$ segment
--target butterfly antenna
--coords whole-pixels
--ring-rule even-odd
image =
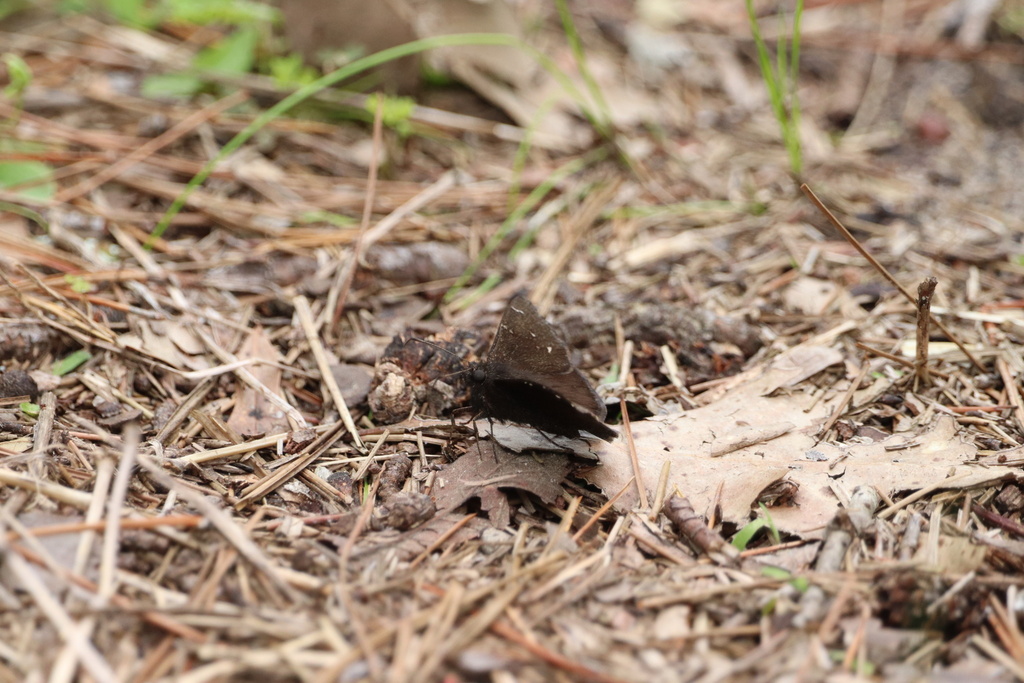
[[[411,337],[403,341],[403,346],[411,342],[417,342],[433,348],[436,350],[454,357],[461,362],[462,358],[455,353],[439,345],[429,341],[415,337]]]
[[[411,342],[417,342],[433,348],[456,359],[460,365],[466,366],[465,360],[457,354],[439,345],[432,342],[415,337],[411,337],[403,342],[403,346]],[[456,376],[466,372],[471,368],[463,367],[463,369],[438,377],[438,379],[444,379]]]

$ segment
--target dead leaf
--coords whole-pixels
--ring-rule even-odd
[[[697,514],[708,515],[720,489],[722,520],[741,525],[748,521],[758,493],[784,477],[798,486],[792,505],[772,507],[772,519],[779,529],[802,537],[817,538],[842,504],[836,493],[850,492],[860,485],[873,485],[888,494],[917,490],[950,479],[951,488],[974,486],[1005,477],[1018,477],[1019,473],[1008,467],[981,468],[973,465],[978,450],[959,436],[954,419],[943,415],[907,449],[887,450],[894,445],[905,446],[906,437],[899,434],[877,442],[858,445],[818,443],[815,435],[819,426],[830,416],[844,388],[838,385],[824,400],[802,391],[766,396],[766,391],[806,378],[808,370],[823,367],[837,356],[822,348],[798,349],[781,357],[761,376],[733,389],[714,403],[677,415],[656,417],[632,425],[643,484],[649,492],[654,492],[663,463],[670,462],[669,491],[675,487],[690,499]],[[599,453],[604,465],[588,472],[587,479],[608,494],[618,491],[635,475],[623,440],[605,446]],[[615,505],[623,512],[636,506],[637,496],[635,485]],[[716,458],[720,445],[735,440],[746,440],[750,444]],[[778,436],[778,425],[789,422],[790,431]],[[750,434],[764,433],[765,439],[750,443]]]
[[[529,455],[518,455],[492,442],[486,441],[473,444],[465,454],[438,474],[431,494],[439,510],[450,510],[475,497],[480,498],[482,511],[487,512],[492,523],[499,528],[507,526],[510,520],[510,512],[503,488],[515,488],[531,492],[547,503],[553,503],[563,492],[561,482],[571,469],[568,456],[546,453],[536,458]]]
[[[161,321],[148,321],[140,319],[134,322],[142,341],[134,346],[154,358],[158,358],[172,367],[181,368],[198,369],[193,362],[187,361],[185,356],[180,352],[172,339],[167,333],[167,326]],[[122,337],[122,341],[127,345],[132,345],[128,337]]]
[[[227,423],[230,428],[239,434],[245,436],[283,432],[291,430],[284,412],[270,401],[263,393],[254,389],[247,384],[242,384],[237,396],[235,406]],[[239,360],[257,359],[269,362],[252,365],[248,370],[267,388],[279,396],[283,396],[281,389],[281,370],[271,363],[280,363],[280,355],[260,326],[252,330],[237,356]]]

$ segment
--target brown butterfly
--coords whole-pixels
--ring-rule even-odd
[[[568,346],[558,336],[555,330],[539,313],[532,303],[522,296],[515,296],[504,313],[486,359],[470,367],[471,403],[481,417],[527,425],[548,433],[576,439],[585,432],[607,441],[613,440],[618,433],[603,423],[607,409],[584,375],[570,363]]]

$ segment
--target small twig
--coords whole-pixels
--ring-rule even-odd
[[[627,406],[624,399],[620,399],[620,408],[622,416],[622,430],[626,435],[633,473],[638,492],[640,508],[645,510],[649,509],[649,503],[643,481],[642,476],[642,472],[639,464],[638,457],[629,419]]]
[[[871,619],[871,608],[866,604],[862,604],[860,618],[856,629],[844,656],[841,667],[845,671],[853,671],[855,662],[862,662],[865,649],[865,641],[868,625]],[[858,666],[856,673],[861,674],[860,666]]]
[[[46,480],[19,473],[6,469],[0,468],[0,484],[19,487],[27,491],[40,494],[52,499],[80,509],[87,509],[91,503],[92,495],[83,491],[71,488]]]
[[[234,371],[235,376],[250,387],[264,396],[267,400],[286,414],[292,425],[299,429],[309,426],[302,414],[284,398],[261,381],[249,370],[245,367],[236,367]],[[236,363],[240,360],[233,354],[222,348],[211,336],[195,326],[192,331],[206,344],[207,348],[224,363]]]
[[[937,284],[937,278],[929,277],[919,284],[918,288],[917,311],[917,336],[915,370],[915,393],[919,383],[926,383],[930,380],[927,366],[929,341],[929,324],[931,303]]]
[[[239,507],[265,496],[289,480],[299,475],[315,460],[334,444],[342,430],[343,424],[335,423],[331,429],[321,434],[301,451],[293,459],[270,474],[243,490],[235,506]]]
[[[292,432],[281,432],[272,435],[238,444],[233,444],[221,448],[184,455],[173,459],[172,462],[180,466],[188,464],[203,464],[218,460],[228,461],[242,458],[262,448],[274,447],[280,442],[285,441],[291,436]],[[336,428],[336,424],[317,425],[312,429],[319,434]],[[361,460],[362,457],[349,460],[352,461]]]
[[[996,513],[990,511],[977,503],[972,503],[971,511],[987,523],[998,527],[1019,537],[1024,537],[1024,525],[1014,521]]]
[[[938,490],[945,488],[950,488],[952,484],[972,476],[973,472],[966,471],[953,476],[935,482],[909,495],[897,503],[879,511],[876,516],[880,519],[884,519],[894,514],[899,510],[906,507]]]
[[[609,210],[621,184],[621,180],[616,179],[604,186],[598,188],[587,195],[581,207],[571,215],[567,226],[563,229],[562,240],[545,271],[539,278],[536,285],[532,288],[538,304],[538,309],[543,313],[548,313],[554,300],[556,290],[555,285],[558,279],[563,277],[570,259],[588,230],[594,227],[603,213]]]
[[[40,412],[33,431],[33,453],[45,453],[51,442],[54,421],[56,414],[56,395],[51,391],[46,391],[39,397]],[[29,462],[29,471],[33,477],[41,479],[44,477],[42,460],[35,459]]]
[[[881,357],[912,369],[915,367],[914,362],[900,356],[895,355],[868,345],[858,341],[855,344],[856,348],[860,349],[874,356]],[[929,371],[931,375],[944,379],[949,379],[950,375],[933,369]]]
[[[846,409],[863,380],[866,376],[869,369],[869,364],[864,362],[857,376],[840,400],[836,405],[832,414],[823,426],[819,433],[823,437],[828,433],[842,415]]]
[[[224,510],[217,507],[202,494],[190,488],[165,472],[159,464],[140,453],[136,456],[138,463],[160,485],[172,491],[200,512],[225,539],[234,546],[245,559],[268,578],[290,601],[299,602],[299,595],[283,578],[277,567],[257,544],[240,527],[234,519]]]
[[[433,183],[409,199],[367,231],[363,237],[363,251],[382,239],[396,227],[408,216],[428,205],[462,182],[462,175],[457,171],[446,171]]]
[[[1017,425],[1018,430],[1024,430],[1024,405],[1016,379],[1005,358],[1000,356],[996,358],[996,368],[1000,375],[1006,392],[1007,401],[1013,406],[1013,412]]]
[[[182,528],[192,528],[202,526],[206,521],[202,516],[190,514],[177,514],[164,516],[147,518],[127,518],[120,521],[121,529],[144,530],[150,530],[166,526]],[[50,525],[32,528],[28,530],[29,535],[36,537],[42,537],[81,533],[83,536],[88,533],[104,530],[107,526],[107,520],[99,519],[95,521],[89,521]],[[20,536],[12,533],[8,535],[8,540],[14,540]],[[107,485],[102,483],[99,490],[106,491]],[[101,478],[98,473],[97,482]]]
[[[359,481],[363,479],[372,463],[375,462],[379,450],[386,442],[387,438],[390,434],[389,430],[385,429],[380,438],[374,444],[368,453],[360,458],[361,462],[356,471],[352,476],[352,481]]]
[[[425,560],[431,554],[440,547],[460,529],[477,516],[477,513],[469,513],[454,524],[418,555],[410,564],[409,568],[413,569]]]
[[[124,433],[124,443],[106,510],[106,525],[103,538],[96,607],[104,608],[115,589],[115,574],[117,567],[118,552],[120,548],[121,522],[122,513],[130,483],[133,477],[140,435],[140,431],[137,425],[133,424],[127,427]]]
[[[988,622],[1008,653],[1018,662],[1024,662],[1024,639],[1015,616],[1011,616],[1005,607],[995,595],[989,594],[989,601]],[[1008,603],[1013,604],[1012,599],[1008,598]]]
[[[80,574],[84,572],[91,554],[96,535],[95,529],[84,529],[86,524],[98,524],[100,528],[105,528],[107,521],[102,519],[105,501],[115,470],[115,463],[114,458],[101,451],[100,460],[96,468],[92,493],[93,498],[87,511],[84,523],[56,525],[62,527],[78,526],[71,532],[80,533],[73,571]],[[54,527],[45,527],[32,530],[34,536],[41,536]]]
[[[496,621],[490,625],[491,631],[500,636],[518,645],[548,664],[569,674],[572,679],[584,681],[593,681],[597,683],[624,683],[622,679],[597,671],[577,662],[568,659],[559,654],[548,649],[534,639],[521,633],[508,624],[502,621]]]
[[[595,512],[587,522],[574,534],[572,538],[574,542],[578,542],[586,533],[614,504],[628,489],[632,484],[635,478],[631,478],[620,490]]]
[[[984,637],[980,634],[976,634],[970,637],[969,642],[1004,667],[1016,677],[1020,680],[1024,679],[1024,667],[1005,652],[1001,650],[990,640]]]
[[[830,222],[859,253],[888,281],[901,292],[905,298],[913,304],[916,303],[916,299],[881,263],[877,261],[821,201],[807,185],[803,184],[801,189]],[[930,319],[965,355],[978,370],[984,372],[985,369],[969,350],[934,314],[930,314]]]
[[[362,509],[339,554],[339,575],[344,581],[347,576],[348,562],[356,541],[366,526],[372,513],[377,491],[380,485],[382,469],[374,478],[366,497],[362,502]]]
[[[568,531],[582,501],[582,496],[576,496],[570,500],[566,509],[562,514],[562,518],[560,523],[553,533],[550,534],[544,549],[539,556],[542,558],[546,556],[559,546],[559,541]]]
[[[305,297],[299,295],[292,299],[296,313],[321,375],[321,380],[328,389],[328,394],[333,401],[341,417],[342,422],[351,435],[355,447],[360,450],[364,449],[354,422],[343,395],[335,379],[312,317],[312,312]]]
[[[445,659],[454,653],[464,649],[486,630],[490,628],[497,620],[513,603],[523,590],[524,582],[520,581],[496,595],[478,609],[470,614],[457,628],[452,628],[430,653],[412,679],[413,683],[422,683],[435,679],[435,673]],[[463,600],[458,607],[463,607],[469,603]]]
[[[84,669],[97,681],[115,681],[120,679],[94,645],[55,597],[47,588],[38,572],[34,571],[18,553],[4,552],[5,566],[12,574],[46,616],[65,642],[73,646]]]
[[[671,460],[667,459],[663,462],[655,495],[655,499],[650,512],[649,519],[652,522],[656,521],[663,507],[666,498],[667,490],[671,469]]]

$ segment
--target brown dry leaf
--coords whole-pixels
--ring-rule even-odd
[[[130,333],[120,336],[118,341],[123,347],[136,349],[173,367],[178,368],[200,369],[196,364],[196,359],[184,356],[167,333],[163,322],[156,321],[139,320],[135,321],[136,334]]]
[[[553,503],[563,492],[561,482],[571,468],[566,455],[546,453],[535,458],[528,455],[518,455],[492,442],[480,442],[471,446],[466,453],[439,473],[431,493],[439,510],[450,510],[475,497],[480,498],[482,511],[487,512],[493,525],[502,529],[510,522],[510,512],[507,500],[501,488],[515,488],[531,492],[547,503]]]
[[[227,426],[242,436],[277,433],[291,430],[285,414],[262,393],[254,389],[247,384],[242,384]],[[258,359],[268,361],[250,367],[250,372],[271,391],[283,397],[281,389],[281,370],[271,363],[279,363],[281,359],[279,354],[261,327],[256,327],[252,331],[237,355],[240,360]]]
[[[192,370],[205,370],[211,366],[204,355],[207,350],[187,323],[175,321],[148,321],[140,318],[134,322],[134,331],[119,335],[117,339],[119,345],[123,348],[135,350],[156,359],[174,368]]]
[[[0,445],[6,453],[19,454],[29,452],[33,447],[33,440],[31,436],[12,438],[11,440],[2,440],[7,437],[0,438]]]
[[[180,322],[172,321],[168,321],[163,323],[165,335],[172,341],[176,347],[186,354],[192,356],[200,356],[207,350],[205,346],[189,325]]]
[[[811,394],[790,392],[775,396],[764,395],[775,387],[786,386],[830,356],[823,349],[813,348],[783,355],[762,376],[733,389],[716,402],[679,415],[653,418],[632,426],[644,487],[654,492],[664,461],[671,464],[669,491],[675,487],[690,500],[698,514],[709,514],[720,492],[721,519],[740,525],[748,521],[761,490],[784,478],[799,486],[792,505],[771,508],[772,519],[781,530],[804,537],[817,538],[845,500],[838,499],[860,485],[874,485],[887,494],[917,490],[949,479],[949,488],[962,488],[1020,475],[1009,467],[975,467],[976,447],[958,435],[955,420],[942,415],[931,429],[909,442],[905,435],[895,435],[877,443],[836,445],[816,442],[816,431],[833,411],[841,391],[820,400]],[[620,454],[600,453],[604,466],[593,469],[586,477],[606,493],[619,491],[634,474],[625,445],[620,441],[608,447],[621,449]],[[627,511],[636,505],[637,495],[634,487],[618,500],[617,508]],[[788,423],[790,429],[780,434],[779,426]],[[740,445],[729,450],[725,444]]]

